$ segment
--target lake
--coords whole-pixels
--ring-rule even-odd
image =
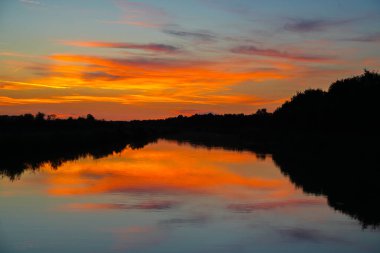
[[[172,141],[159,140],[140,149],[126,148],[121,152],[97,159],[89,156],[70,161],[65,161],[56,168],[45,162],[36,170],[26,170],[16,181],[3,176],[0,185],[0,252],[8,253],[19,252],[37,253],[52,252],[56,253],[111,252],[163,252],[167,253],[192,252],[335,252],[380,252],[380,228],[363,228],[359,221],[330,207],[325,197],[305,193],[291,182],[276,165],[270,155],[262,155],[251,152],[197,147]]]

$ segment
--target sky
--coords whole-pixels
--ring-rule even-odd
[[[0,114],[18,114],[42,112],[60,117],[81,116],[90,113],[99,119],[118,120],[164,118],[173,116],[212,113],[239,113],[252,114],[262,107],[272,111],[299,91],[311,88],[327,89],[331,83],[339,79],[361,74],[365,68],[376,71],[380,70],[380,0],[322,0],[318,1],[300,0],[233,0],[144,0],[138,1],[116,0],[0,0]]]

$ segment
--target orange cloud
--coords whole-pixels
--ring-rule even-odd
[[[0,105],[5,106],[13,105],[32,104],[55,104],[60,103],[63,101],[59,99],[49,98],[13,98],[4,96],[0,96]]]
[[[26,87],[24,86],[44,88],[59,89],[63,89],[67,88],[66,86],[52,85],[36,83],[26,82],[19,82],[3,80],[0,80],[0,84],[11,85],[15,85],[21,88],[21,89]]]
[[[225,86],[249,80],[263,81],[264,80],[283,79],[287,78],[287,74],[276,71],[259,71],[243,70],[237,71],[229,70],[226,62],[216,62],[170,59],[128,58],[112,58],[78,55],[64,55],[60,54],[51,56],[52,60],[63,61],[73,64],[79,68],[79,73],[68,73],[72,76],[77,74],[79,78],[82,72],[91,72],[102,71],[110,75],[121,77],[125,77],[128,81],[123,81],[123,87],[131,87],[136,88],[140,87],[143,89],[150,88],[154,90],[157,88],[168,88],[189,86],[193,85],[207,89],[208,88],[217,85],[221,90]],[[62,72],[66,67],[57,64],[57,72]],[[114,88],[118,83],[112,82]],[[83,64],[88,65],[83,68]],[[235,68],[230,65],[230,69]],[[231,61],[233,65],[233,59]]]
[[[226,105],[231,104],[260,105],[265,104],[267,105],[272,104],[280,104],[286,101],[286,99],[272,100],[259,98],[252,96],[235,95],[235,96],[217,96],[209,95],[211,96],[185,97],[187,96],[170,97],[146,95],[134,95],[108,96],[95,96],[73,95],[68,95],[66,96],[54,96],[47,98],[17,98],[4,96],[0,96],[0,105],[7,106],[15,105],[42,104],[57,104],[70,103],[93,102],[101,102],[122,104],[126,105],[135,104],[158,103],[180,103],[206,105],[218,105],[222,104]]]
[[[36,95],[32,98],[26,98],[17,94],[0,96],[1,105],[60,104],[89,102],[98,103],[102,102],[126,105],[138,104],[143,105],[158,103],[219,106],[220,105],[238,105],[255,106],[279,104],[285,99],[264,99],[260,97],[229,92],[231,87],[242,82],[252,81],[259,82],[271,80],[279,80],[288,78],[288,73],[280,69],[288,70],[289,66],[283,63],[278,63],[262,61],[256,64],[276,64],[274,68],[244,68],[238,67],[251,62],[237,58],[220,61],[204,61],[188,59],[168,58],[115,58],[85,55],[65,54],[50,55],[51,64],[37,65],[31,69],[35,69],[43,76],[22,82],[8,81],[3,81],[2,89],[26,91],[30,89],[44,89],[43,95]],[[77,93],[77,89],[97,89],[97,94],[86,94],[82,92]],[[103,95],[101,90],[114,90],[112,96]],[[59,95],[51,89],[65,89],[64,94]]]
[[[266,59],[251,59],[239,56],[217,57],[211,57],[207,60],[176,54],[165,54],[165,57],[152,57],[148,55],[141,57],[110,57],[75,54],[54,54],[43,58],[43,62],[34,62],[22,61],[23,72],[9,79],[4,78],[0,85],[0,104],[7,107],[3,111],[17,113],[26,111],[30,112],[45,111],[56,114],[64,113],[68,114],[90,112],[102,118],[123,119],[128,115],[128,119],[137,118],[141,119],[150,117],[159,118],[174,116],[174,111],[181,110],[193,110],[220,113],[252,113],[260,107],[274,108],[285,100],[279,95],[265,98],[257,95],[249,94],[234,88],[235,85],[244,85],[249,89],[250,84],[256,85],[262,82],[268,82],[289,79],[297,67],[289,63]],[[77,42],[71,42],[80,46],[104,47],[125,45],[110,45],[105,42]],[[108,112],[111,116],[95,105],[100,104],[107,104]],[[14,68],[15,63],[18,67],[19,61],[9,65],[9,69]],[[126,113],[127,110],[133,110],[140,113]]]

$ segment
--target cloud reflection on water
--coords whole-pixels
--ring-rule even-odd
[[[213,150],[197,149],[187,146],[179,147],[164,141],[163,143],[150,145],[141,150],[125,149],[120,155],[116,154],[97,160],[86,158],[64,163],[58,170],[53,171],[47,163],[42,169],[45,175],[45,183],[49,184],[48,193],[55,196],[63,195],[130,194],[178,196],[179,195],[201,195],[216,196],[235,200],[242,199],[282,199],[287,196],[292,196],[297,190],[280,173],[276,168],[267,169],[269,161],[261,160],[251,153],[245,152],[240,153],[222,150]],[[243,168],[253,168],[251,171]]]

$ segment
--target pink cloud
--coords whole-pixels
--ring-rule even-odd
[[[106,21],[106,23],[113,24],[123,24],[142,27],[153,28],[162,27],[169,22],[169,17],[168,13],[161,9],[148,4],[139,2],[123,1],[118,1],[116,6],[121,9],[122,13],[122,17],[118,20],[112,21]]]

